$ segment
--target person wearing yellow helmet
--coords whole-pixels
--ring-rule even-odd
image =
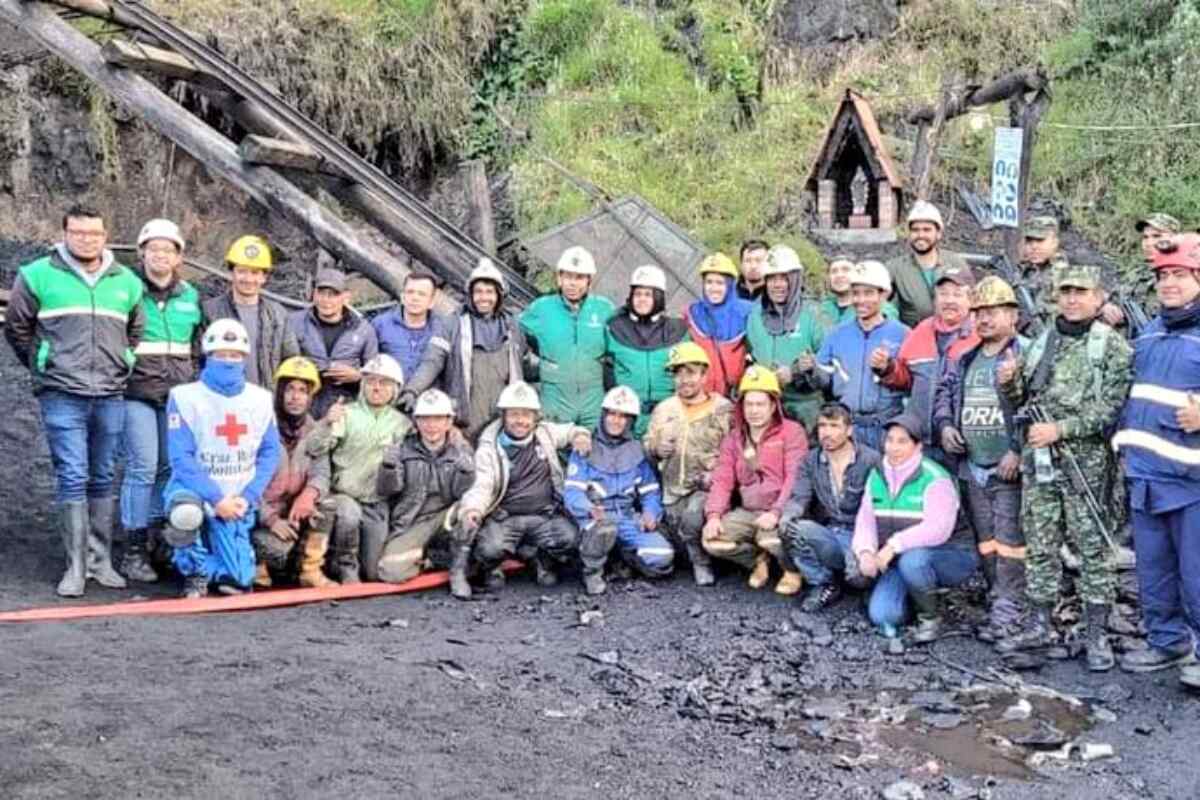
[[[283,446],[278,467],[263,493],[257,526],[251,534],[258,562],[254,582],[255,588],[268,588],[287,571],[293,551],[300,547],[298,583],[302,586],[321,587],[333,584],[322,572],[335,514],[327,502],[329,493],[328,459],[311,457],[306,447],[316,423],[310,413],[314,399],[322,387],[317,365],[305,357],[292,357],[283,362],[274,375],[274,406],[278,432]]]
[[[723,253],[718,252],[709,255],[702,262],[699,269],[702,282],[702,297],[686,308],[684,316],[690,338],[707,352],[710,364],[706,379],[706,390],[720,395],[731,396],[745,368],[747,354],[746,323],[755,304],[740,297],[736,290],[738,271],[730,258]]]
[[[257,236],[242,236],[233,242],[226,254],[225,263],[230,272],[231,284],[228,292],[204,302],[202,307],[205,326],[221,319],[232,319],[242,324],[250,338],[251,354],[245,361],[247,382],[272,388],[275,371],[285,359],[302,354],[298,340],[290,324],[287,311],[278,303],[262,295],[262,290],[273,267],[273,256],[267,240]]]
[[[706,520],[702,532],[702,546],[711,555],[751,570],[749,585],[756,589],[764,587],[769,579],[771,557],[779,562],[785,572],[775,591],[789,596],[801,590],[801,579],[782,549],[779,525],[799,467],[809,449],[807,435],[800,424],[783,416],[780,382],[771,370],[755,365],[747,369],[739,385],[740,396],[731,431],[722,440],[705,507]],[[740,498],[740,507],[732,506],[735,491]]]
[[[714,581],[709,554],[700,546],[700,535],[704,522],[704,506],[721,441],[730,429],[733,406],[727,398],[711,390],[707,378],[711,371],[709,353],[697,343],[683,342],[672,349],[667,366],[675,387],[675,393],[654,408],[643,442],[644,448],[656,465],[662,478],[664,510],[663,527],[677,551],[686,550],[697,586],[710,586]]]

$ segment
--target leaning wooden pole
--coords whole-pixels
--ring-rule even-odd
[[[271,168],[244,164],[234,144],[185,110],[147,80],[127,70],[109,65],[97,44],[58,17],[47,4],[17,0],[0,0],[0,16],[42,43],[49,50],[88,77],[118,101],[137,111],[146,122],[177,144],[210,169],[310,235],[349,268],[361,273],[394,297],[400,298],[408,266],[392,255],[359,235],[348,225]]]

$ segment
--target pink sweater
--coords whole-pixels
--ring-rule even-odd
[[[896,554],[919,547],[935,547],[948,541],[955,529],[960,502],[957,491],[951,478],[934,480],[927,488],[924,497],[924,518],[919,522],[893,535],[890,540]],[[856,519],[852,548],[855,554],[865,551],[875,552],[880,546],[874,508],[870,493],[865,492]],[[920,448],[909,460],[894,468],[884,457],[880,466],[890,491],[894,494],[918,469],[922,460],[922,454]]]

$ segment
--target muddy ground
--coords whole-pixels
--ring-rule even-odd
[[[746,589],[739,577],[727,573],[715,590],[699,591],[686,580],[618,583],[599,601],[582,597],[577,581],[546,591],[520,576],[501,594],[462,604],[440,593],[234,614],[0,626],[0,796],[7,798],[97,797],[383,797],[403,791],[420,796],[692,797],[871,798],[903,778],[932,798],[1194,798],[1199,796],[1200,703],[1177,690],[1173,676],[1086,675],[1078,663],[1056,664],[1024,680],[1085,697],[1081,707],[1033,696],[1029,720],[1000,719],[1019,700],[996,682],[988,649],[961,635],[901,657],[884,657],[854,598],[819,616],[802,615],[794,602]],[[63,558],[50,524],[52,474],[27,376],[5,345],[0,345],[0,610],[53,604]],[[1114,745],[1116,757],[1087,762],[1044,755],[1005,742],[1041,742],[1046,749],[1063,740]],[[87,603],[164,593],[173,587],[140,587],[124,593],[89,587]],[[979,608],[960,604],[952,621],[963,633]],[[7,286],[16,249],[0,253]],[[581,613],[601,612],[582,626]]]

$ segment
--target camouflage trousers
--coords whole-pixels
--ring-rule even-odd
[[[1111,603],[1115,598],[1116,576],[1112,554],[1081,493],[1072,483],[1060,459],[1055,459],[1055,476],[1052,482],[1039,483],[1034,474],[1032,449],[1023,453],[1022,476],[1021,518],[1026,542],[1026,593],[1031,602],[1038,605],[1052,605],[1058,600],[1062,573],[1061,544],[1068,543],[1080,554],[1081,563],[1078,590],[1081,600],[1086,603]],[[1115,467],[1103,443],[1081,445],[1074,441],[1071,446],[1093,493],[1107,511],[1108,492]]]

